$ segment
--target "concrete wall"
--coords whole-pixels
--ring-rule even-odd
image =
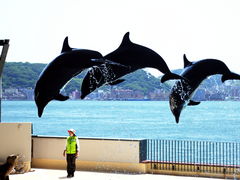
[[[118,171],[143,172],[145,172],[145,165],[139,163],[143,157],[140,153],[140,148],[144,141],[136,140],[127,140],[105,139],[79,139],[80,148],[80,152],[79,157],[77,160],[77,169],[81,170]],[[65,169],[66,167],[66,163],[65,159],[62,154],[65,147],[66,141],[66,137],[33,137],[33,154],[32,163],[33,167]]]
[[[30,168],[31,157],[31,153],[32,125],[31,123],[0,123],[0,162],[5,162],[8,155],[15,154],[19,154],[21,158],[25,165],[25,169],[27,172]]]
[[[25,167],[25,171],[29,171],[31,167],[40,168],[66,169],[66,161],[64,156],[63,158],[63,150],[65,149],[66,141],[66,137],[54,137],[32,136],[32,123],[0,123],[0,163],[4,163],[8,155],[13,154],[19,154]],[[80,155],[77,161],[77,170],[104,171],[115,171],[144,173],[146,169],[144,164],[138,163],[145,158],[145,154],[140,154],[140,149],[146,145],[145,141],[138,140],[104,139],[96,139],[83,138],[79,139],[80,149]]]

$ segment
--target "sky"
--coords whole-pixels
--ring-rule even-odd
[[[208,58],[213,58],[221,60],[234,72],[240,73],[240,0],[5,0],[1,0],[0,23],[0,39],[10,39],[10,45],[6,61],[13,62],[50,63],[60,53],[64,38],[68,35],[70,47],[96,50],[105,55],[115,50],[121,42],[123,36],[126,32],[130,32],[130,38],[132,42],[148,47],[158,53],[164,59],[171,70],[176,69],[183,68],[183,54],[185,53],[190,61],[195,61]],[[155,71],[151,71],[156,75],[160,74]]]

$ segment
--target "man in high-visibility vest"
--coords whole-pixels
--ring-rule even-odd
[[[78,157],[79,153],[79,149],[80,149],[79,145],[79,141],[77,136],[75,135],[76,131],[74,129],[70,129],[69,131],[68,129],[69,136],[67,138],[66,144],[66,148],[63,153],[64,158],[66,156],[67,164],[67,173],[68,173],[67,177],[69,178],[74,177],[74,173],[76,168],[76,158]],[[66,155],[67,154],[67,157]]]

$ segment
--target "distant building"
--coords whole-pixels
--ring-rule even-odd
[[[26,96],[26,100],[34,100],[34,90],[32,89],[21,89],[18,91],[20,91]]]
[[[128,89],[115,89],[111,91],[111,94],[110,98],[115,99],[132,99],[134,95],[133,91]]]
[[[149,95],[148,95],[150,100],[168,100],[169,94],[170,93],[166,91],[161,89],[158,89],[154,90],[155,91],[149,93]]]
[[[153,91],[149,91],[144,93],[143,91],[138,91],[130,89],[125,89],[114,86],[116,87],[111,87],[107,89],[98,89],[89,94],[85,99],[94,100],[161,100],[159,101],[165,100],[169,100],[170,89],[162,88],[156,89]],[[225,83],[220,85],[214,86],[210,88],[207,88],[203,86],[199,87],[193,97],[193,100],[199,101],[210,100],[240,100],[240,86],[235,84],[236,85],[230,84],[226,85]],[[23,88],[19,89],[15,88],[8,88],[6,89],[2,89],[2,100],[34,100],[34,88]],[[74,100],[80,99],[81,93],[79,90],[75,90],[69,94],[69,97]],[[66,94],[64,88],[61,92],[62,94]]]
[[[8,94],[18,94],[18,89],[14,88],[6,88],[8,89],[4,89],[3,93]]]
[[[7,88],[9,89],[4,89],[2,95],[3,100],[26,100],[26,96],[23,92],[18,89],[14,88]]]

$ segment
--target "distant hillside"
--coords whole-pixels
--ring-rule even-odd
[[[38,78],[40,74],[46,65],[47,64],[35,63],[10,62],[7,62],[4,67],[3,76],[3,89],[12,88],[20,89],[22,88],[26,88],[33,89]],[[145,71],[141,70],[137,71],[137,72],[129,74],[125,77],[126,81],[118,85],[118,87],[120,87],[124,89],[129,89],[137,91],[141,91],[145,93],[152,91],[160,87],[160,80],[149,74]],[[81,83],[83,78],[86,73],[87,72],[82,72],[81,74],[76,77],[75,77],[68,83],[64,89],[67,94],[77,89],[80,89]],[[102,87],[105,88],[107,87]]]
[[[164,100],[168,99],[168,95],[172,86],[175,81],[168,81],[165,83],[160,83],[160,78],[155,77],[143,70],[139,70],[122,78],[126,80],[124,82],[112,87],[108,86],[103,86],[98,90],[108,91],[108,92],[114,89],[130,90],[134,92],[142,92],[142,97],[146,96],[147,98],[159,100]],[[3,76],[3,90],[11,88],[14,89],[34,89],[37,80],[40,74],[46,65],[47,64],[35,63],[9,62],[7,62],[4,67]],[[194,98],[201,100],[218,100],[231,99],[240,100],[240,81],[227,81],[224,83],[221,82],[221,75],[216,75],[210,77],[203,82],[198,89]],[[80,74],[72,79],[64,88],[64,93],[69,94],[76,90],[80,91],[82,80],[86,73],[86,71]],[[175,70],[174,72],[178,74],[181,73],[181,70]]]
[[[39,63],[35,64],[18,62],[9,62],[5,63],[3,73],[3,89],[10,88],[33,88],[37,78],[45,66],[45,64],[41,64]]]

